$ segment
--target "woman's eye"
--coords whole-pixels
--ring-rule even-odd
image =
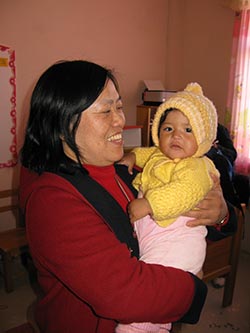
[[[122,111],[123,111],[123,105],[118,105],[116,106],[117,110]]]
[[[188,133],[192,133],[192,128],[186,128],[186,132]]]

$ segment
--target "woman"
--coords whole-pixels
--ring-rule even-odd
[[[192,274],[176,269],[145,263],[137,260],[138,254],[138,245],[126,213],[127,203],[136,196],[132,191],[131,177],[123,166],[115,168],[114,163],[123,157],[123,146],[122,133],[125,121],[117,82],[110,71],[96,64],[85,61],[69,61],[55,64],[45,71],[38,81],[32,95],[29,118],[21,158],[22,165],[20,185],[21,206],[25,214],[27,232],[31,253],[38,272],[38,277],[44,296],[39,300],[36,310],[36,319],[42,333],[52,332],[69,333],[114,332],[118,321],[124,323],[147,321],[157,323],[181,320],[192,324],[198,321],[206,295],[206,285]],[[201,210],[188,214],[198,219],[193,224],[214,224],[226,215],[227,208],[220,190],[217,186],[200,205]],[[79,191],[85,191],[83,196]]]

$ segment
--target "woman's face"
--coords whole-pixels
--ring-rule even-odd
[[[110,165],[122,158],[123,154],[123,141],[122,134],[125,123],[125,117],[123,112],[121,99],[112,81],[108,80],[107,84],[103,91],[92,105],[83,112],[81,118],[76,134],[76,143],[80,151],[82,158],[81,163],[99,166],[105,166]],[[76,161],[74,154],[68,146],[64,144],[64,153]]]

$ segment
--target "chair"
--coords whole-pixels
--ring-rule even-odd
[[[246,210],[246,206],[242,203],[242,211],[235,207],[237,218],[237,230],[235,234],[218,241],[212,242],[207,245],[207,252],[205,262],[203,268],[204,275],[202,279],[206,282],[210,281],[218,277],[225,276],[225,281],[224,290],[222,303],[222,307],[226,307],[232,304],[234,290],[237,272],[242,236],[243,238],[244,222],[244,211]]]
[[[246,206],[245,204],[241,204],[242,210],[235,208],[237,217],[237,229],[236,233],[232,235],[217,241],[212,242],[207,244],[207,251],[203,269],[204,274],[203,279],[206,283],[218,277],[225,276],[225,281],[222,304],[222,307],[226,307],[232,304],[237,272],[239,258],[241,245],[241,241],[243,236],[244,224],[244,218],[245,214]],[[173,323],[173,333],[182,333],[182,323]]]
[[[16,222],[16,226],[8,230],[0,231],[0,254],[3,266],[3,272],[4,284],[6,292],[10,293],[9,292],[13,291],[12,270],[11,264],[12,258],[22,254],[28,251],[28,242],[26,237],[25,228],[20,226],[19,210],[18,201],[18,190],[14,189],[10,190],[6,190],[0,191],[0,213],[8,212],[12,212],[14,214]],[[11,203],[5,204],[5,203],[7,199]]]

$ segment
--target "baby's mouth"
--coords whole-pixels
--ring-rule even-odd
[[[171,147],[173,149],[182,149],[182,147],[180,145],[176,144],[172,144]]]

